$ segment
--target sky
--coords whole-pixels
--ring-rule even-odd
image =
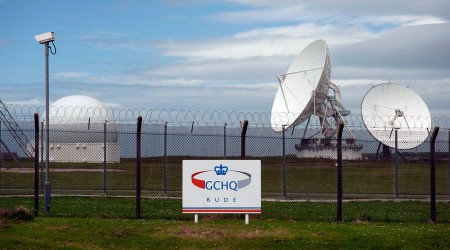
[[[51,0],[0,0],[0,100],[8,104],[45,106],[45,66],[44,47],[34,40],[35,35],[51,31],[56,33],[56,55],[50,55],[50,103],[68,95],[80,94],[92,96],[112,107],[206,111],[270,112],[278,86],[277,75],[284,73],[303,48],[317,39],[324,39],[329,46],[331,59],[331,81],[340,87],[343,105],[355,114],[359,114],[364,94],[379,83],[394,82],[407,86],[420,95],[427,104],[433,117],[450,115],[450,2],[446,0],[413,1],[409,0],[384,0],[372,1],[350,0],[278,0],[107,0],[85,1]]]

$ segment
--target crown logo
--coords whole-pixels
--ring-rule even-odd
[[[216,175],[226,175],[227,171],[228,171],[228,167],[226,166],[222,166],[222,164],[219,165],[221,166],[215,166],[214,170],[216,173]]]

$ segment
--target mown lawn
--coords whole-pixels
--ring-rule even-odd
[[[343,220],[347,222],[361,221],[378,222],[428,223],[430,217],[430,203],[417,201],[372,201],[368,202],[360,201],[351,201],[343,203]],[[51,200],[51,212],[46,216],[55,217],[87,217],[121,219],[131,219],[136,218],[136,200],[131,197],[102,197],[94,196],[88,197],[72,196],[54,196]],[[336,202],[299,202],[289,201],[285,202],[271,201],[262,201],[262,213],[258,215],[250,215],[251,220],[307,221],[326,222],[334,222],[336,218]],[[185,220],[192,221],[194,215],[181,213],[182,201],[178,199],[150,199],[146,198],[141,200],[141,216],[145,219]],[[20,197],[2,196],[0,200],[0,208],[11,208],[19,206],[25,207],[32,211],[34,207],[33,197]],[[437,223],[450,223],[450,202],[437,202]],[[225,215],[221,216],[215,215],[214,218],[238,219],[240,215]],[[39,210],[42,217],[43,207],[43,198],[39,199]],[[200,215],[200,220],[212,217],[209,215]]]
[[[89,163],[51,163],[50,178],[53,194],[97,194],[102,193],[105,184],[108,193],[118,195],[127,195],[134,193],[136,181],[136,162],[124,160],[120,163],[108,164],[106,177],[103,172],[103,164]],[[288,198],[335,198],[337,183],[337,172],[334,160],[318,159],[301,159],[294,157],[288,157],[286,165],[286,191]],[[383,197],[395,198],[395,167],[393,162],[344,161],[343,173],[344,197],[374,198]],[[175,197],[181,197],[182,165],[182,157],[169,157],[166,167],[162,158],[153,158],[143,159],[142,165],[141,184],[142,190],[157,195],[163,196],[165,186],[167,187],[166,194]],[[427,198],[430,189],[429,164],[417,162],[413,163],[400,162],[398,180],[399,196]],[[20,172],[24,169],[5,162],[0,172],[0,194],[33,194],[34,176],[32,163],[27,162],[22,166],[28,170]],[[266,157],[261,159],[262,163],[261,174],[263,198],[281,198],[283,191],[283,174],[282,159],[278,157]],[[449,197],[449,173],[448,164],[442,163],[436,165],[436,191],[439,196]],[[11,171],[15,167],[19,170]],[[167,175],[165,180],[164,176],[165,171]],[[5,169],[9,166],[10,170]]]
[[[345,223],[325,222],[264,220],[252,220],[248,226],[241,220],[218,220],[200,221],[198,225],[191,221],[113,219],[83,218],[39,217],[29,222],[0,221],[0,249],[198,249],[207,248],[230,249],[303,249],[307,248],[318,249],[330,248],[355,249],[365,248],[386,249],[428,249],[433,248],[450,249],[450,224],[349,222]]]
[[[369,248],[384,249],[428,249],[433,248],[450,249],[450,202],[438,202],[438,224],[429,223],[429,203],[416,201],[390,202],[373,201],[369,202],[345,202],[343,206],[344,223],[336,223],[336,204],[328,202],[262,202],[262,215],[250,215],[250,224],[246,225],[239,215],[221,215],[201,214],[198,225],[194,223],[192,214],[181,214],[181,199],[142,199],[142,214],[144,219],[135,219],[135,200],[131,198],[109,197],[82,197],[54,196],[52,200],[51,212],[46,215],[42,214],[42,198],[40,202],[40,214],[31,221],[15,221],[10,219],[0,218],[0,249],[165,249],[198,249],[207,248],[230,249],[303,249],[307,248],[318,249],[340,248],[347,249]],[[21,206],[33,211],[33,197],[10,197],[2,196],[0,200],[0,210]]]

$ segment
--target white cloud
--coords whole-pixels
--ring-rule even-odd
[[[122,49],[126,49],[138,51],[149,49],[148,45],[146,47],[147,42],[143,41],[129,39],[134,34],[125,32],[117,32],[105,30],[98,29],[86,34],[80,35],[75,36],[75,38],[82,43],[85,43],[94,47],[98,49],[105,50]]]
[[[301,4],[308,10],[312,11],[332,13],[339,13],[343,15],[359,16],[372,15],[380,16],[381,15],[403,15],[407,14],[420,15],[429,15],[441,17],[447,20],[450,16],[450,6],[447,0],[409,1],[411,0],[398,0],[394,1],[388,0],[369,1],[353,0],[342,0],[338,1],[332,0],[302,0],[301,2],[297,0],[283,0],[279,1],[267,0],[230,0],[228,1],[256,8],[287,8]]]
[[[78,72],[72,71],[74,72],[60,72],[54,73],[52,74],[52,78],[59,79],[63,79],[80,78],[86,78],[91,76],[92,74],[93,73],[85,72]]]
[[[303,24],[271,28],[261,28],[237,33],[233,36],[216,39],[211,39],[199,41],[183,42],[165,42],[155,46],[161,49],[166,56],[180,57],[194,61],[205,60],[225,59],[240,60],[253,57],[265,57],[288,56],[298,55],[301,49],[311,42],[317,39],[322,38],[334,45],[339,45],[358,42],[370,38],[377,36],[363,27],[345,27],[334,25],[320,25],[308,23],[309,24]]]
[[[303,1],[300,3],[292,1],[277,1],[277,3],[270,2],[238,1],[239,3],[253,6],[254,8],[247,10],[223,12],[214,15],[210,18],[217,21],[239,23],[265,23],[288,22],[315,23],[322,25],[339,23],[342,26],[350,26],[354,25],[367,26],[373,26],[396,27],[429,24],[447,22],[446,19],[437,15],[430,15],[427,11],[422,12],[418,11],[417,14],[413,14],[401,12],[380,11],[381,14],[374,15],[374,12],[368,12],[361,15],[355,15],[351,10],[359,10],[356,6],[360,6],[362,2],[346,1],[342,5],[352,5],[345,9],[341,8],[341,1],[337,5],[335,1],[320,1],[322,5],[316,1],[312,2],[308,1]],[[374,4],[364,2],[364,10],[375,10],[380,9],[381,4],[378,1]]]
[[[6,104],[16,105],[21,106],[34,106],[38,107],[46,105],[44,100],[36,99],[38,98],[33,98],[33,99],[21,101],[7,101]]]
[[[319,15],[319,13],[312,11],[305,10],[304,5],[292,5],[292,6],[273,8],[259,8],[255,9],[238,11],[228,12],[223,12],[210,17],[216,21],[239,23],[260,23],[283,22],[301,21],[312,20],[317,20],[318,17],[323,18],[331,17],[332,15],[328,13],[323,13]]]
[[[357,81],[361,79],[364,80],[372,80],[376,82],[380,80],[385,82],[390,81],[406,81],[415,80],[417,81],[435,79],[440,79],[447,78],[450,74],[450,70],[435,70],[431,69],[409,68],[381,67],[369,67],[365,66],[363,61],[361,61],[361,67],[354,66],[350,67],[344,66],[333,66],[331,75],[333,80],[337,81],[340,80],[348,80],[353,79]]]
[[[427,16],[422,17],[414,16],[394,16],[390,17],[386,16],[377,17],[373,16],[362,17],[330,22],[325,24],[312,22],[277,27],[261,28],[256,28],[251,30],[239,32],[232,36],[198,41],[179,42],[177,41],[166,41],[159,44],[152,44],[153,47],[161,49],[164,55],[174,57],[179,57],[193,61],[219,59],[241,60],[246,58],[257,57],[290,56],[298,54],[300,50],[312,41],[318,39],[324,39],[329,43],[331,47],[336,46],[360,42],[378,37],[387,31],[397,27],[411,26],[426,23],[442,23],[446,20]],[[381,33],[379,29],[374,30],[372,26],[385,26]]]
[[[448,50],[448,45],[450,41],[450,24],[442,24],[424,25],[399,28],[385,32],[376,37],[357,43],[339,47],[333,51],[333,56],[336,60],[334,61],[340,66],[346,66],[370,68],[384,68],[388,69],[399,68],[403,68],[411,70],[429,70],[433,71],[440,70],[448,71],[450,67],[450,50]]]
[[[111,108],[122,108],[122,105],[117,103],[105,102],[107,103],[103,103],[106,107]]]
[[[345,87],[359,85],[374,85],[386,82],[386,80],[380,79],[356,79],[352,78],[354,79],[332,79],[331,81],[339,87]]]
[[[379,17],[375,16],[370,16],[359,19],[359,22],[364,23],[369,23],[373,25],[382,25],[391,24],[399,26],[412,26],[416,25],[435,24],[444,23],[448,22],[444,19],[439,17],[424,15],[425,16],[403,15],[398,15],[396,16],[383,16]]]

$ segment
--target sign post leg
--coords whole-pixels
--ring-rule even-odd
[[[249,223],[249,214],[245,214],[245,224],[248,225]]]
[[[198,214],[195,214],[194,216],[194,220],[197,225],[198,222]]]

